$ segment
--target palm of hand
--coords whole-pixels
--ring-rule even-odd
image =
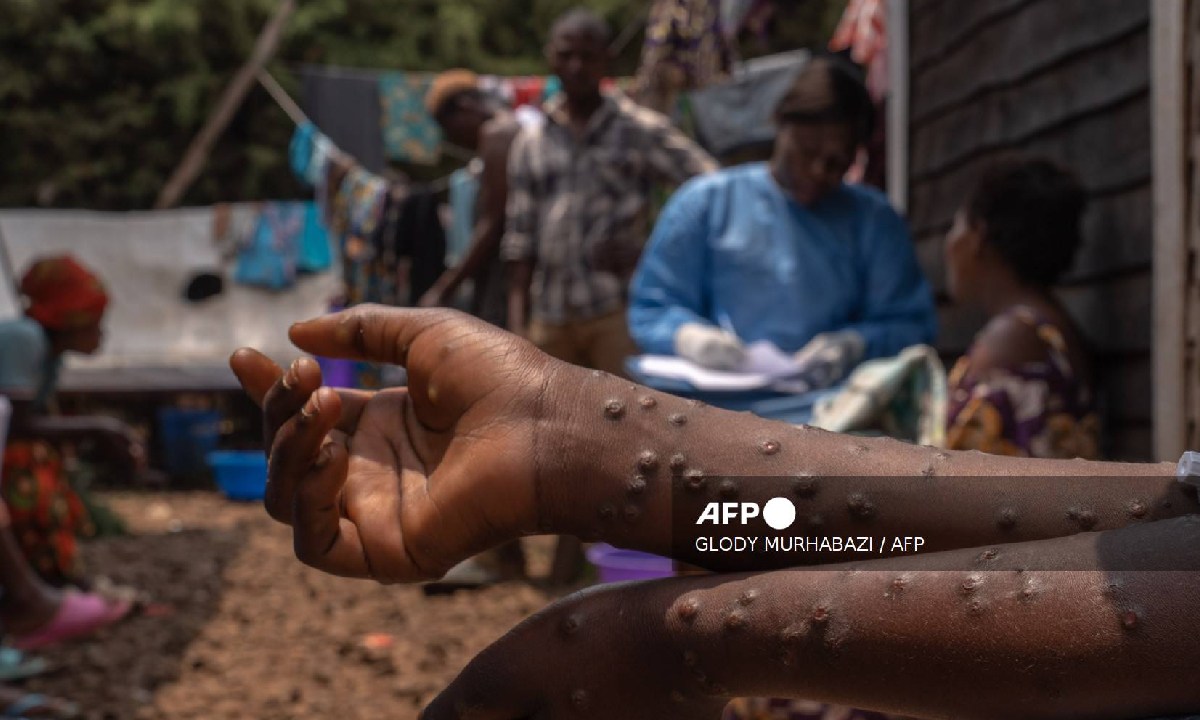
[[[533,532],[537,526],[535,437],[542,412],[541,393],[549,372],[548,359],[523,342],[462,314],[444,311],[391,311],[365,307],[292,327],[292,340],[302,349],[319,355],[398,363],[409,368],[409,387],[371,393],[323,388],[315,361],[298,360],[287,373],[256,351],[242,349],[230,361],[243,386],[264,410],[264,440],[271,453],[266,505],[272,516],[293,526],[296,554],[302,561],[333,574],[374,578],[382,582],[409,582],[439,577],[447,568],[494,544]]]
[[[357,528],[368,575],[384,582],[439,577],[456,562],[519,533],[532,531],[529,514],[521,511],[533,503],[529,486],[521,481],[533,472],[527,461],[529,442],[520,429],[477,425],[469,417],[457,419],[447,431],[429,429],[415,409],[408,390],[386,390],[373,394],[363,407],[350,433],[339,439],[336,429],[330,439],[343,441],[348,452],[340,512]]]

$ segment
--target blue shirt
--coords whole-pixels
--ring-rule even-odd
[[[32,400],[36,409],[40,411],[44,409],[53,393],[59,374],[60,358],[51,355],[49,341],[42,326],[36,320],[23,316],[15,319],[0,320],[0,393],[14,400]]]
[[[684,323],[703,323],[732,329],[745,343],[768,339],[787,352],[796,352],[818,333],[848,329],[859,331],[866,340],[866,359],[894,355],[910,345],[933,342],[937,323],[932,292],[918,265],[906,224],[877,190],[845,184],[811,207],[804,207],[785,195],[764,164],[751,164],[692,180],[669,201],[658,221],[632,283],[629,316],[630,333],[645,353],[674,355],[674,334]]]

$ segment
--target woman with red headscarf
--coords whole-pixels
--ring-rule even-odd
[[[0,622],[22,648],[34,648],[78,635],[117,620],[129,610],[129,602],[117,603],[74,590],[60,592],[49,586],[85,585],[78,566],[77,537],[93,532],[88,513],[66,479],[60,457],[49,441],[98,432],[112,445],[140,456],[140,447],[117,421],[46,416],[65,352],[95,353],[102,338],[100,325],[109,298],[97,277],[68,255],[36,260],[23,276],[19,289],[26,301],[25,316],[0,322],[0,394],[10,401],[13,411],[0,479],[0,491],[6,511],[0,517]]]

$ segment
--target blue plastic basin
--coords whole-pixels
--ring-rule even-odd
[[[244,501],[261,501],[264,497],[267,478],[267,461],[264,453],[260,451],[218,451],[207,454],[206,460],[222,493],[231,500]]]

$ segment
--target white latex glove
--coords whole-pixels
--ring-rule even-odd
[[[802,377],[809,387],[814,390],[829,387],[844,379],[863,357],[866,347],[865,339],[858,332],[851,330],[839,331],[819,334],[793,356]]]
[[[741,341],[733,334],[717,327],[695,323],[683,324],[676,332],[674,342],[676,354],[706,368],[717,370],[734,370],[744,361],[745,352]]]

